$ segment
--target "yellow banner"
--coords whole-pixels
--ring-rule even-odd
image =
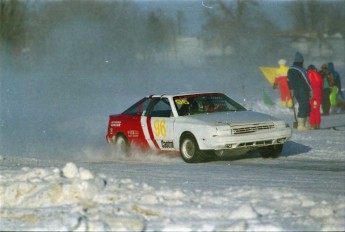
[[[281,67],[269,67],[259,66],[259,68],[263,75],[272,86],[274,83],[275,78],[279,76],[287,75],[288,67],[284,65],[279,66]]]

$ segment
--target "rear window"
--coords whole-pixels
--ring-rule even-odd
[[[149,98],[145,97],[139,101],[123,112],[123,114],[128,115],[136,115],[141,116],[143,113],[147,108],[150,101],[149,102]]]

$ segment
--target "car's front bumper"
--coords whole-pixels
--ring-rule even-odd
[[[291,136],[292,132],[291,128],[287,127],[285,128],[255,132],[256,133],[251,133],[235,135],[212,135],[209,137],[202,138],[199,142],[199,148],[202,150],[228,150],[240,148],[253,148],[272,145],[285,143]]]

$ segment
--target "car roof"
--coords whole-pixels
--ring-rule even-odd
[[[191,95],[208,94],[215,94],[213,93],[220,94],[224,94],[220,92],[180,92],[182,93],[170,94],[155,94],[147,96],[148,97],[173,97],[180,96]]]

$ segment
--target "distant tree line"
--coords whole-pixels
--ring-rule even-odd
[[[331,0],[327,1],[319,0],[315,0],[313,1],[293,1],[288,9],[291,15],[293,15],[294,27],[296,30],[307,31],[317,31],[323,33],[327,33],[331,35],[335,33],[341,33],[345,38],[345,29],[344,25],[345,19],[345,1],[341,0]]]
[[[144,14],[133,1],[122,0],[112,1],[102,1],[68,0],[39,2],[16,0],[0,0],[0,56],[4,54],[13,59],[17,53],[24,52],[29,60],[38,60],[44,57],[45,62],[55,63],[67,62],[73,67],[80,65],[95,64],[107,61],[114,63],[129,63],[140,60],[145,61],[154,60],[156,55],[167,53],[175,49],[178,36],[183,35],[186,18],[183,11],[177,11],[175,17],[170,17],[161,10],[152,11]],[[242,60],[248,56],[259,57],[263,54],[270,54],[274,55],[282,44],[279,37],[271,39],[278,31],[276,25],[261,10],[259,0],[242,0],[230,1],[215,0],[210,11],[206,7],[204,13],[205,19],[199,38],[201,38],[206,47],[216,47],[220,49],[224,57],[228,56],[227,50],[231,49],[230,55]],[[323,33],[341,33],[345,39],[345,3],[341,0],[329,1],[316,0],[312,1],[291,1],[286,9],[294,20],[294,28],[298,31],[316,31],[321,42]]]
[[[279,52],[280,48],[289,47],[283,42],[289,37],[294,37],[294,39],[307,33],[312,33],[317,35],[314,37],[320,41],[320,45],[328,42],[324,39],[323,34],[333,35],[335,33],[340,33],[345,41],[345,29],[344,25],[345,19],[345,1],[341,0],[326,1],[320,0],[289,1],[282,4],[281,12],[287,11],[291,17],[293,24],[293,28],[290,32],[282,33],[279,32],[275,23],[270,20],[260,9],[260,1],[254,0],[247,0],[225,1],[215,0],[212,5],[212,10],[205,8],[206,22],[203,27],[202,38],[207,46],[217,45],[223,52],[224,56],[226,53],[226,49],[230,47],[234,50],[233,53],[235,57],[243,60],[250,56],[257,56],[260,60],[263,55],[271,54],[273,55]]]
[[[174,47],[177,34],[177,25],[176,20],[167,16],[161,11],[153,11],[146,15],[140,12],[137,6],[131,1],[122,0],[114,1],[101,1],[69,0],[38,2],[28,2],[17,0],[0,0],[0,51],[6,48],[9,59],[15,59],[16,51],[28,50],[26,55],[32,60],[38,60],[43,58],[45,62],[58,64],[67,62],[74,67],[82,65],[93,65],[99,63],[109,62],[113,65],[119,63],[123,64],[132,62],[139,59],[144,60],[150,60],[156,54],[164,52]]]

